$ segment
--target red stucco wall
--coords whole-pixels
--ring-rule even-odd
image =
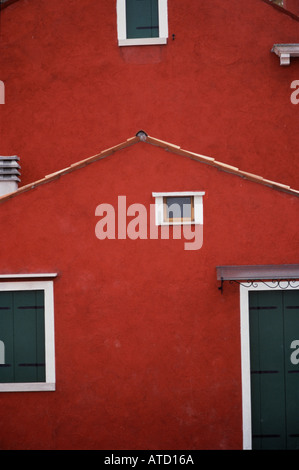
[[[142,143],[0,204],[1,273],[59,272],[55,285],[55,320],[57,391],[41,393],[1,393],[0,449],[238,449],[242,447],[242,426],[239,287],[227,285],[223,296],[218,290],[215,266],[230,264],[286,264],[298,262],[298,199]],[[5,84],[6,105],[0,105],[0,155],[18,155],[21,159],[23,185],[124,141],[141,129],[156,137],[298,189],[298,127],[299,105],[291,104],[291,82],[299,79],[299,59],[292,59],[290,67],[282,67],[271,49],[274,43],[298,43],[298,21],[260,0],[211,0],[204,2],[193,0],[183,7],[180,0],[169,1],[169,40],[167,46],[118,48],[116,28],[116,1],[72,0],[20,0],[1,11],[0,50],[0,78]],[[153,204],[152,191],[204,190],[204,245],[199,251],[184,251],[184,240],[98,240],[95,235],[95,209],[100,202],[116,205],[118,195],[125,195],[128,203]]]
[[[55,320],[57,388],[55,392],[31,393],[2,393],[0,449],[64,448],[130,449],[242,449],[241,365],[239,293],[236,285],[225,285],[223,296],[217,289],[216,266],[228,264],[283,264],[296,261],[298,250],[298,199],[162,150],[147,144],[139,143],[89,166],[6,201],[0,205],[1,244],[5,249],[1,256],[1,273],[59,272],[59,277],[55,281]],[[98,240],[95,235],[95,208],[102,203],[116,204],[118,195],[127,195],[127,205],[138,202],[148,207],[153,202],[152,191],[204,190],[204,245],[199,251],[184,251],[184,240]]]
[[[194,0],[183,6],[180,0],[169,1],[169,40],[167,46],[119,48],[117,44],[116,17],[116,1],[72,0],[20,0],[1,11],[1,33],[0,78],[6,85],[6,103],[0,110],[1,154],[18,154],[22,162],[22,184],[28,183],[107,147],[132,135],[141,128],[145,128],[149,134],[216,158],[241,168],[297,187],[298,159],[297,131],[299,107],[290,103],[291,82],[299,79],[299,60],[292,60],[291,67],[280,67],[278,57],[270,52],[274,43],[298,43],[298,22],[261,0],[232,1],[213,0],[202,2]]]

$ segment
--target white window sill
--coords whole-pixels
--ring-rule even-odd
[[[4,384],[0,384],[0,393],[3,392],[25,392],[46,391],[55,391],[56,387],[55,388],[55,383],[2,383]]]
[[[162,45],[167,44],[167,38],[161,38],[155,37],[157,38],[145,38],[125,39],[119,39],[118,41],[118,45],[121,46],[130,46],[151,45]]]

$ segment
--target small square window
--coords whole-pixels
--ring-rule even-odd
[[[117,0],[117,20],[118,42],[119,46],[142,45],[166,44],[168,36],[168,25],[167,4],[167,0]]]
[[[203,197],[205,193],[197,191],[193,192],[168,192],[154,193],[152,194],[155,199],[155,221],[156,225],[178,225],[203,224]]]
[[[164,212],[164,222],[181,222],[185,221],[194,222],[194,196],[163,196]]]

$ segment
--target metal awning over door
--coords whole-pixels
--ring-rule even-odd
[[[299,264],[290,264],[286,265],[247,265],[243,266],[239,265],[225,266],[216,266],[217,276],[217,280],[221,282],[219,289],[223,293],[223,285],[225,281],[231,282],[236,282],[246,287],[254,287],[256,282],[263,282],[266,286],[275,288],[279,286],[282,288],[290,287],[299,288]]]

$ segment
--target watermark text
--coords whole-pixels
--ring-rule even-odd
[[[5,87],[4,82],[0,80],[0,104],[5,104]]]
[[[296,105],[299,104],[299,80],[294,80],[291,84],[291,89],[295,89],[296,90],[292,92],[290,99],[292,104]]]
[[[135,240],[139,239],[144,240],[149,239],[153,240],[158,239],[180,239],[183,237],[185,241],[184,246],[184,250],[199,250],[203,244],[203,224],[196,224],[168,225],[158,226],[156,223],[155,204],[150,204],[150,208],[149,215],[146,207],[142,204],[136,203],[132,204],[127,207],[126,196],[118,196],[118,202],[116,210],[112,204],[102,203],[96,207],[95,214],[99,219],[95,227],[95,235],[99,240],[112,239],[128,239]]]

